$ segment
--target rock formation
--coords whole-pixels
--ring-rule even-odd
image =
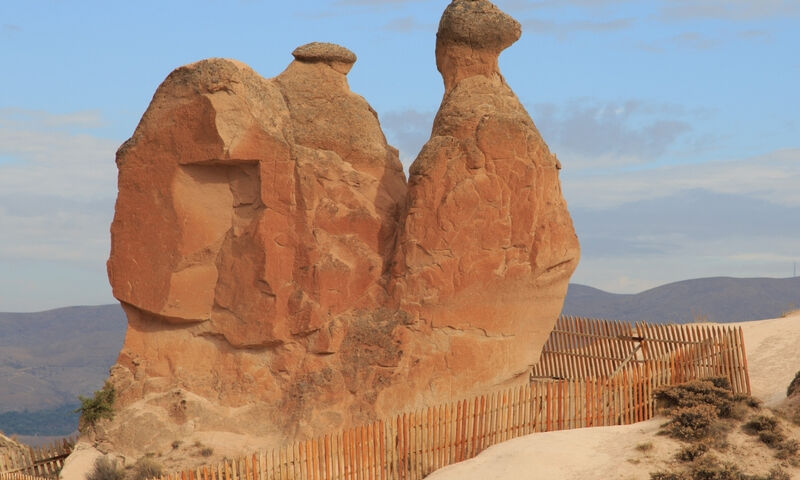
[[[559,163],[498,71],[498,54],[520,37],[520,25],[486,0],[454,0],[445,10],[437,35],[436,58],[446,89],[431,137],[412,166],[407,185],[397,151],[387,144],[376,115],[364,99],[349,90],[346,77],[356,55],[337,44],[312,43],[294,50],[295,60],[277,77],[266,80],[241,63],[222,59],[205,60],[177,69],[162,83],[132,137],[118,150],[119,188],[108,269],[113,290],[130,320],[125,343],[110,378],[118,393],[115,420],[100,424],[89,437],[101,451],[116,451],[132,459],[146,452],[169,452],[174,439],[190,439],[251,449],[341,428],[407,409],[483,391],[519,379],[536,360],[558,314],[580,251],[558,182]]]
[[[526,374],[531,364],[535,362],[561,308],[569,277],[577,264],[579,248],[558,180],[559,162],[545,144],[529,116],[498,70],[498,55],[521,36],[520,24],[488,1],[454,1],[444,12],[437,35],[436,61],[445,83],[444,99],[434,122],[432,135],[410,169],[407,215],[398,237],[392,282],[393,292],[405,310],[418,312],[423,321],[447,340],[439,355],[446,364],[457,366],[466,365],[468,369],[449,376],[432,373],[431,378],[453,382],[452,392],[465,392],[471,384],[492,385]]]

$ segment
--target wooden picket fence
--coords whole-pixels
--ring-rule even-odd
[[[16,472],[14,473],[0,473],[0,480],[52,480],[56,477],[45,477],[30,475]]]
[[[390,420],[383,420],[234,460],[163,476],[154,480],[419,480],[439,468],[471,458],[490,446],[527,434],[576,428],[629,424],[652,418],[657,413],[653,392],[658,387],[711,376],[726,376],[735,392],[749,394],[750,388],[742,333],[740,328],[688,325],[631,325],[620,322],[561,317],[545,346],[541,360],[532,370],[530,382],[524,385],[418,411],[402,414]]]
[[[42,478],[51,478],[56,477],[62,467],[65,459],[71,452],[75,442],[75,438],[66,438],[43,447],[27,447],[10,450],[0,454],[0,480],[36,480]]]
[[[691,379],[718,376],[728,377],[734,393],[751,394],[750,384],[742,329],[717,325],[661,325],[641,323],[633,324],[615,321],[562,316],[558,320],[550,336],[544,346],[540,360],[532,369],[531,378],[570,379],[601,378],[612,378],[621,370],[633,364],[647,365],[651,375],[659,376],[658,385],[675,384]]]

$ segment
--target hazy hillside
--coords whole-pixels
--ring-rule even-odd
[[[0,313],[0,384],[0,413],[14,411],[46,409],[76,403],[78,394],[87,395],[101,386],[122,345],[126,323],[124,315],[119,305],[71,307],[35,313]]]
[[[570,284],[562,313],[571,315],[634,321],[687,323],[701,317],[713,322],[736,322],[779,317],[787,310],[800,308],[800,277],[780,279],[762,278],[743,278],[715,277],[682,281],[661,286],[636,294],[615,294],[578,284]]]

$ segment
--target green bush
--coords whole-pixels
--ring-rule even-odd
[[[102,456],[97,459],[94,464],[93,469],[86,477],[87,480],[124,480],[125,475],[123,469],[114,461],[105,456]]]
[[[81,414],[80,422],[81,424],[81,429],[86,426],[94,426],[101,418],[112,419],[114,414],[113,409],[113,405],[115,398],[115,391],[112,385],[107,382],[103,388],[95,392],[93,398],[87,398],[82,396],[78,396],[82,406],[75,410]]]

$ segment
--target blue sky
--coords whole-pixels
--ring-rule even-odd
[[[636,292],[671,281],[715,275],[787,277],[800,259],[800,95],[800,2],[793,0],[507,0],[495,3],[523,23],[523,38],[501,55],[501,69],[563,165],[562,184],[583,248],[583,259],[572,280],[614,292]],[[208,57],[239,58],[268,78],[287,67],[293,48],[311,41],[337,42],[353,50],[359,59],[348,76],[351,88],[366,98],[377,111],[389,141],[399,149],[408,166],[428,136],[443,90],[433,57],[436,26],[447,1],[379,0],[332,0],[295,2],[184,0],[121,2],[46,0],[3,0],[0,4],[0,240],[0,311],[33,311],[62,306],[113,302],[105,273],[116,186],[115,150],[133,131],[159,83],[177,66]]]

